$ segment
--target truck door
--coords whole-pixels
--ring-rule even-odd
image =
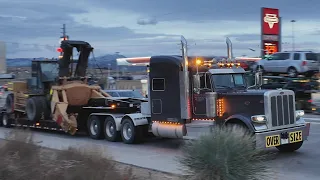
[[[199,73],[200,75],[200,89],[197,91],[193,88],[192,94],[193,114],[198,115],[206,115],[206,104],[205,93],[208,92],[212,91],[211,86],[209,73]],[[193,85],[192,87],[194,87]]]

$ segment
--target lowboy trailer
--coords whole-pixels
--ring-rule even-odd
[[[116,141],[120,139],[125,143],[129,144],[139,142],[150,132],[156,136],[167,138],[182,138],[193,139],[210,132],[215,125],[239,125],[251,132],[256,138],[256,145],[267,148],[275,147],[280,151],[294,151],[300,148],[309,135],[310,123],[306,123],[303,118],[304,112],[295,108],[295,96],[292,90],[264,90],[258,89],[248,90],[244,70],[235,62],[217,63],[210,57],[192,57],[187,55],[187,43],[183,36],[181,40],[182,48],[182,56],[156,56],[140,58],[118,59],[118,65],[148,65],[149,76],[148,101],[129,98],[111,98],[97,87],[91,87],[84,83],[75,87],[82,87],[82,91],[75,91],[63,84],[57,87],[51,85],[51,89],[61,90],[57,94],[61,101],[53,101],[55,95],[49,95],[48,100],[51,104],[51,122],[55,123],[65,131],[73,134],[82,127],[88,132],[91,138],[96,139],[104,138],[109,141]],[[4,112],[3,124],[8,122],[8,117],[16,121],[20,118],[17,112],[8,112]],[[42,110],[42,116],[37,119],[26,118],[26,121],[32,121],[33,126],[40,125],[44,114]],[[228,60],[232,59],[231,41],[227,41],[228,49]],[[54,104],[64,103],[65,107],[57,113]],[[74,119],[73,123],[63,125],[62,121],[69,119]],[[28,107],[26,111],[22,112],[23,115],[28,114]],[[77,102],[67,101],[74,98]]]

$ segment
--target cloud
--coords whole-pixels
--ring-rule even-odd
[[[268,7],[279,8],[281,16],[288,18],[309,20],[311,18],[316,19],[320,17],[318,12],[320,5],[317,0],[308,0],[308,3],[297,0],[270,0],[266,1],[248,0],[239,1],[229,0],[217,0],[213,1],[203,0],[168,0],[154,1],[146,0],[124,1],[110,1],[92,0],[92,4],[99,7],[106,6],[113,9],[120,9],[132,12],[138,12],[150,16],[156,16],[159,21],[167,21],[187,19],[190,21],[209,20],[233,20],[250,21],[259,19],[261,7]],[[288,4],[294,4],[294,6],[288,6]]]
[[[57,56],[56,50],[61,32],[62,23],[67,25],[67,33],[71,39],[87,41],[95,47],[96,56],[110,53],[119,52],[127,56],[143,55],[176,54],[180,53],[179,39],[182,34],[188,41],[190,54],[226,55],[225,37],[229,36],[233,42],[234,54],[239,55],[246,54],[256,56],[257,54],[249,50],[247,47],[258,48],[260,41],[260,6],[279,8],[283,23],[282,28],[284,47],[289,49],[291,45],[292,26],[291,19],[297,20],[294,27],[296,47],[318,48],[320,45],[316,44],[310,45],[310,43],[315,42],[314,34],[316,34],[320,24],[318,11],[320,4],[314,0],[310,0],[306,3],[295,0],[271,0],[264,2],[253,0],[236,1],[232,0],[217,0],[213,1],[201,0],[169,0],[155,1],[145,0],[125,1],[121,0],[115,1],[87,0],[79,1],[71,0],[67,1],[63,0],[50,1],[46,0],[13,0],[9,1],[0,0],[0,41],[7,41],[8,53],[11,57],[38,56]],[[296,4],[290,7],[286,4]]]
[[[142,25],[156,25],[158,22],[156,18],[142,18],[137,20],[137,24]]]

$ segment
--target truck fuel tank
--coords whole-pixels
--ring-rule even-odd
[[[158,122],[156,121],[152,123],[152,132],[155,136],[159,137],[168,138],[184,138],[182,137],[186,135],[186,129],[184,124],[176,124],[169,122]]]
[[[216,117],[216,109],[217,93],[215,92],[208,92],[204,95],[206,95],[206,115],[208,118],[212,118]]]

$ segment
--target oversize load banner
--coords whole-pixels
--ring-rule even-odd
[[[261,15],[262,21],[262,34],[265,35],[279,35],[280,30],[279,9],[267,8],[262,8],[262,17]]]

